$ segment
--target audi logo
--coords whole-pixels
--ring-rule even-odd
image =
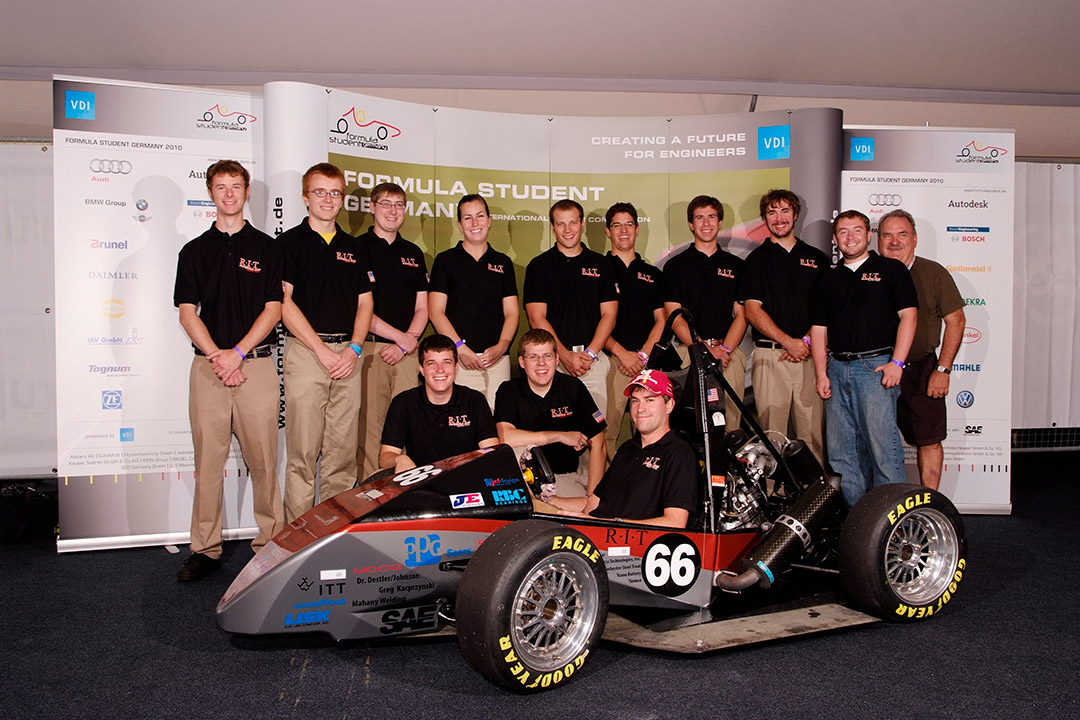
[[[132,163],[127,160],[94,159],[89,162],[89,169],[96,174],[129,174],[132,169]]]
[[[878,194],[870,194],[868,201],[869,205],[873,207],[899,207],[902,202],[902,197],[898,194],[891,194],[882,193]]]

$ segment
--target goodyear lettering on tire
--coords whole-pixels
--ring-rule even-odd
[[[510,672],[521,684],[525,689],[547,688],[560,683],[570,678],[576,671],[582,667],[589,653],[588,649],[562,667],[551,672],[536,674],[526,668],[513,651],[512,643],[509,634],[500,638],[499,643],[500,649],[506,653],[503,659],[509,666]]]
[[[936,601],[924,606],[910,606],[900,603],[895,611],[896,615],[903,617],[917,619],[927,618],[938,612],[949,602],[956,591],[959,583],[962,579],[964,570],[966,566],[966,560],[962,558],[957,562],[957,569],[954,573],[953,578],[948,587]]]

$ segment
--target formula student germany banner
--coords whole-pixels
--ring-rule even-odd
[[[877,218],[900,207],[915,217],[918,240],[916,255],[938,261],[951,273],[965,302],[966,332],[953,365],[947,402],[948,426],[941,488],[963,512],[1009,513],[1010,509],[1010,477],[1012,358],[1012,282],[1014,187],[1014,133],[963,129],[849,127],[844,130],[843,207],[861,210],[871,218],[874,232],[870,247],[877,248]],[[914,448],[906,447],[909,479],[918,478]]]
[[[172,302],[177,255],[183,243],[207,230],[216,214],[205,187],[205,169],[225,156],[242,161],[257,179],[263,115],[261,97],[243,94],[61,77],[54,79],[56,337],[58,466],[60,499],[61,551],[187,541],[193,490],[193,453],[187,409],[187,389],[192,350]],[[227,467],[224,521],[228,538],[254,526],[244,468],[235,443]],[[265,202],[261,184],[255,181],[250,207],[261,208],[254,218],[260,222]]]

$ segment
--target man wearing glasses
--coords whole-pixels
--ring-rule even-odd
[[[364,478],[377,471],[384,419],[392,398],[404,390],[416,387],[419,366],[416,353],[419,339],[428,322],[426,261],[419,247],[403,238],[398,231],[405,220],[406,194],[398,183],[379,183],[372,189],[370,206],[374,225],[358,238],[365,247],[370,265],[369,278],[373,284],[374,313],[368,337],[369,352],[361,360],[363,379],[358,460],[362,465]]]
[[[525,375],[504,382],[496,392],[495,419],[500,441],[519,449],[540,445],[557,479],[557,494],[561,497],[583,497],[593,491],[603,475],[606,458],[604,431],[606,423],[582,380],[556,370],[558,360],[555,338],[545,329],[533,329],[524,334],[519,342],[518,361]],[[587,471],[582,473],[579,466],[585,449],[589,451]]]
[[[362,383],[359,361],[372,318],[373,304],[364,245],[337,225],[336,218],[343,205],[345,182],[342,171],[330,163],[320,163],[310,168],[302,178],[303,200],[310,216],[279,237],[285,253],[283,320],[287,333],[284,355],[287,466],[284,503],[286,522],[290,523],[314,505],[316,464],[319,468],[319,498],[325,500],[352,487],[357,477],[357,452]]]

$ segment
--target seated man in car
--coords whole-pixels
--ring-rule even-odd
[[[542,497],[543,501],[555,506],[565,515],[613,518],[618,521],[685,529],[690,513],[697,508],[698,484],[698,462],[692,447],[670,430],[669,417],[675,405],[671,380],[662,372],[657,370],[644,370],[633,379],[623,392],[629,399],[629,414],[637,433],[619,448],[609,468],[594,491],[584,498]]]
[[[498,444],[498,435],[487,401],[480,392],[455,384],[458,359],[454,342],[447,336],[436,334],[424,339],[419,345],[419,361],[423,384],[398,394],[391,401],[383,428],[379,461],[380,468],[393,468],[398,472],[481,448],[491,447]]]

